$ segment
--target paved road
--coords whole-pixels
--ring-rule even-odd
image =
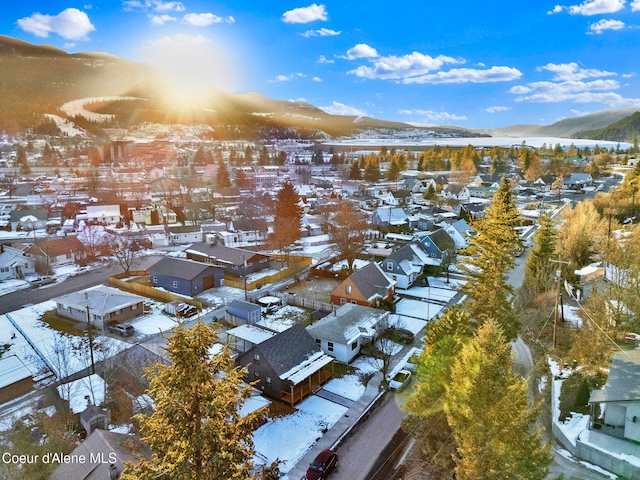
[[[59,283],[33,289],[27,289],[3,295],[0,302],[0,314],[10,312],[21,308],[26,305],[41,303],[57,296],[63,295],[97,285],[106,283],[109,277],[123,270],[117,263],[115,264],[102,266],[94,270],[78,275],[69,277]],[[146,269],[158,261],[162,257],[158,255],[149,255],[141,258],[134,268],[139,269]]]

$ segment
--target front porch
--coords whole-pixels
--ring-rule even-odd
[[[325,384],[333,375],[333,364],[331,364],[331,369],[325,367],[315,372],[301,382],[296,385],[291,384],[287,386],[283,386],[281,393],[281,400],[293,406],[309,396],[319,387]]]

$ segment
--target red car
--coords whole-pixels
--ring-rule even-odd
[[[329,449],[324,449],[309,466],[305,476],[306,480],[322,480],[326,479],[333,469],[337,468],[338,456],[336,452]]]

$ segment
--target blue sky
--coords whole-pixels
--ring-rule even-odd
[[[33,43],[53,45],[70,52],[103,51],[135,61],[152,63],[162,69],[184,94],[196,94],[210,86],[237,93],[254,91],[280,100],[304,100],[330,113],[369,116],[399,121],[478,128],[489,128],[526,123],[550,124],[561,119],[615,107],[640,106],[640,0],[587,0],[582,3],[557,4],[558,0],[529,2],[460,0],[416,1],[407,0],[381,1],[234,1],[95,0],[90,3],[50,0],[5,3],[0,21],[0,33]]]

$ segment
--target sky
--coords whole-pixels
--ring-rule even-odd
[[[389,120],[432,125],[456,125],[468,128],[493,128],[518,124],[545,124],[610,108],[640,106],[640,0],[586,0],[582,3],[560,3],[555,0],[520,1],[432,0],[305,1],[95,0],[80,4],[68,0],[2,1],[3,14],[0,18],[0,33],[36,44],[52,45],[69,52],[99,51],[158,66],[182,94],[195,95],[211,87],[235,93],[256,92],[275,99],[306,101],[332,114],[363,115]]]

